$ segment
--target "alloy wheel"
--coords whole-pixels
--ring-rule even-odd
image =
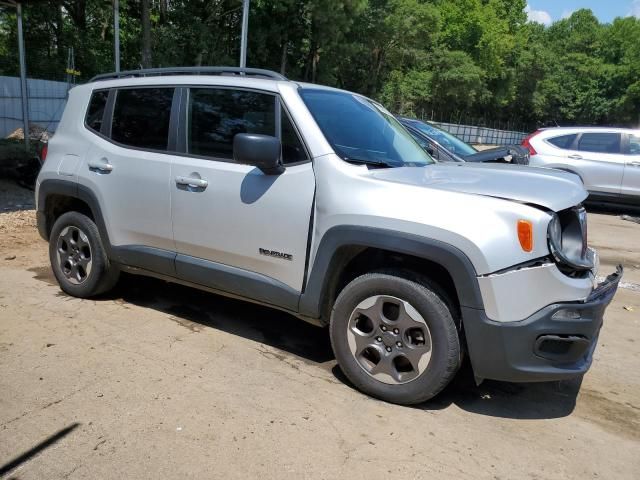
[[[92,253],[90,244],[87,235],[76,226],[66,226],[60,233],[58,237],[56,249],[58,263],[60,270],[69,282],[76,285],[83,283],[90,276],[92,265]]]
[[[414,380],[426,370],[431,358],[432,344],[430,331],[424,319],[416,309],[408,302],[392,296],[376,295],[367,298],[358,304],[353,311],[348,322],[347,333],[349,348],[360,367],[375,379],[387,384],[403,384]]]

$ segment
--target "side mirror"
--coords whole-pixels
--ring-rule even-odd
[[[233,155],[234,159],[237,163],[256,166],[267,175],[277,175],[283,173],[285,169],[281,162],[281,143],[279,139],[272,136],[257,134],[239,133],[234,136],[233,143]]]
[[[429,155],[434,156],[436,152],[433,144],[429,142],[425,142],[423,147]]]

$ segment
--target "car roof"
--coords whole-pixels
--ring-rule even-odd
[[[288,80],[279,80],[267,78],[233,75],[164,75],[160,76],[136,77],[128,77],[108,79],[100,79],[90,82],[84,85],[90,85],[92,89],[144,86],[171,85],[181,86],[182,85],[207,85],[230,86],[239,86],[277,92],[279,84],[291,84],[292,82]]]
[[[357,93],[323,85],[304,82],[299,82],[286,79],[269,78],[254,76],[207,74],[190,75],[185,73],[175,75],[165,75],[130,77],[98,79],[83,84],[92,90],[141,86],[190,85],[232,86],[257,89],[277,93],[282,85],[294,85],[300,88],[331,91],[362,96]]]
[[[546,137],[582,133],[632,133],[636,134],[640,133],[640,129],[635,129],[615,127],[610,127],[602,126],[604,127],[584,126],[577,126],[573,127],[551,127],[538,129],[544,137]]]

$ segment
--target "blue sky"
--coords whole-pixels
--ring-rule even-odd
[[[640,0],[528,0],[527,12],[530,20],[537,21],[541,23],[547,24],[570,15],[574,11],[581,8],[590,8],[599,19],[603,22],[611,22],[615,17],[633,15],[640,18]]]

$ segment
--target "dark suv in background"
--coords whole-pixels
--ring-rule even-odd
[[[480,151],[464,141],[448,132],[423,121],[404,117],[397,117],[418,143],[432,156],[437,160],[443,162],[476,162],[499,163],[508,163],[525,165],[529,164],[529,154],[526,148],[518,145],[501,146]]]

